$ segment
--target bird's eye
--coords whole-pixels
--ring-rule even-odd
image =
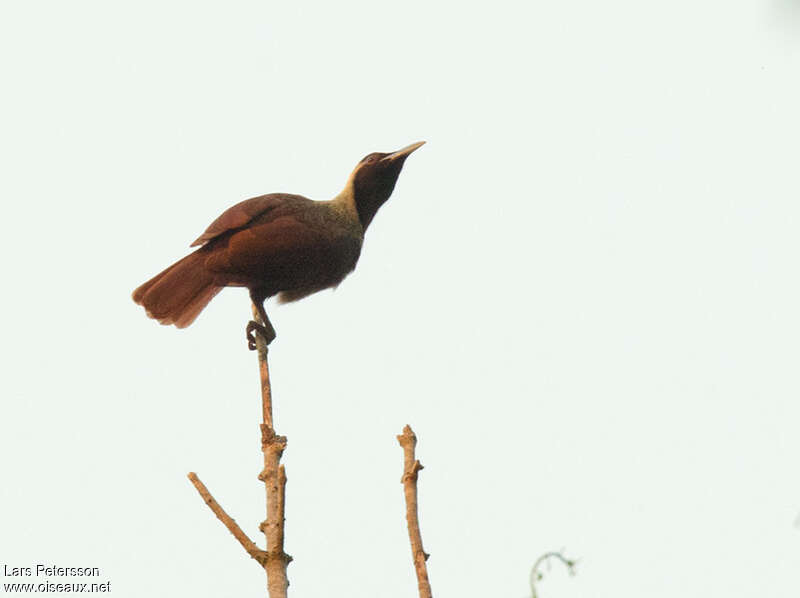
[[[361,160],[360,164],[371,164],[375,163],[380,160],[381,156],[381,154],[377,153],[373,153],[366,156]]]

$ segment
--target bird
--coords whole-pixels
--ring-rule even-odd
[[[190,246],[198,248],[135,289],[132,294],[133,301],[144,307],[148,316],[163,324],[184,328],[190,325],[214,297],[225,287],[246,287],[260,322],[249,320],[245,330],[248,348],[256,349],[255,333],[260,334],[268,346],[277,336],[265,310],[264,301],[277,295],[279,303],[296,301],[324,289],[337,287],[355,268],[361,252],[365,233],[380,207],[390,198],[407,157],[426,142],[420,141],[393,152],[374,152],[365,156],[352,171],[342,191],[332,199],[320,201],[289,193],[273,193],[247,199],[225,210]]]

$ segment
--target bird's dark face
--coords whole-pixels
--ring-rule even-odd
[[[392,153],[372,153],[364,157],[357,166],[352,176],[354,198],[362,226],[366,229],[377,211],[390,197],[406,159],[412,152],[422,146],[425,142],[419,142]]]

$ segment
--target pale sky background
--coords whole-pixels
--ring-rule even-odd
[[[793,597],[800,595],[800,403],[800,287],[796,260],[800,249],[800,2],[785,0],[494,2],[133,2],[4,2],[0,11],[1,195],[4,203],[0,447],[0,563],[99,566],[117,598],[265,596],[263,574],[200,500],[185,475],[194,469],[235,519],[256,539],[264,508],[260,471],[258,373],[242,337],[250,306],[243,290],[225,290],[189,330],[160,327],[129,300],[133,288],[186,253],[188,244],[226,207],[248,197],[281,190],[330,199],[363,155],[427,141],[408,161],[393,195],[370,228],[358,270],[337,289],[289,306],[267,306],[279,334],[271,353],[278,431],[289,437],[286,541],[292,597],[413,598],[416,589],[405,526],[397,433],[409,422],[419,435],[421,517],[434,596],[525,598],[529,567],[542,552],[561,548],[580,561],[574,579],[556,568],[539,586],[542,598]]]

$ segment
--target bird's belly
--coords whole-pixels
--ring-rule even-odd
[[[280,272],[276,272],[274,268],[269,268],[278,289],[280,302],[295,301],[314,293],[325,289],[335,287],[355,268],[360,252],[360,247],[345,246],[324,252],[301,252],[295,256],[288,268]]]

